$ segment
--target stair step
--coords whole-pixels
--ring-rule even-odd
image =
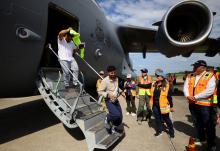
[[[97,143],[108,135],[109,135],[104,125],[105,125],[104,120],[100,121],[102,122],[99,122],[95,125],[89,129],[88,128],[88,132],[92,133],[90,134],[94,136],[95,143]]]
[[[91,103],[93,104],[87,105],[84,106],[79,108],[77,106],[76,112],[77,110],[77,118],[85,117],[85,116],[93,114],[99,111],[100,111],[100,105],[96,103]]]
[[[104,112],[100,111],[96,111],[98,112],[90,113],[90,114],[79,117],[78,116],[76,117],[77,119],[86,120],[90,119]]]
[[[109,135],[108,135],[100,141],[97,145],[98,146],[104,146],[102,147],[107,149],[108,148],[118,140],[122,135],[120,135],[117,133]]]
[[[96,133],[104,128],[105,128],[104,125],[105,124],[103,119],[102,121],[98,123],[92,127],[87,131],[90,131]]]

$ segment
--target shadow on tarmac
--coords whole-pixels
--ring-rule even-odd
[[[79,141],[82,140],[86,139],[85,138],[84,134],[83,133],[79,127],[72,129],[69,128],[64,125],[63,126],[68,133],[74,138]]]
[[[42,99],[34,101],[33,101],[21,104],[11,107],[3,109],[0,110],[0,144],[2,144],[11,141],[15,139],[41,130],[54,125],[60,123],[60,122],[53,114],[49,109]]]
[[[193,127],[192,126],[185,123],[181,121],[174,121],[173,123],[175,130],[180,131],[178,132],[183,132],[185,134],[189,136],[191,136],[195,137],[195,131]]]

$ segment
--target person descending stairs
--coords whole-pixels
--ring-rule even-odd
[[[37,82],[37,87],[45,102],[51,110],[66,127],[70,128],[74,128],[79,127],[82,131],[84,133],[89,151],[93,151],[95,148],[100,149],[107,149],[110,147],[124,135],[124,131],[121,133],[115,133],[109,134],[105,128],[106,112],[100,110],[101,106],[96,99],[95,99],[84,90],[82,82],[79,81],[69,69],[69,72],[73,78],[77,83],[77,87],[71,87],[67,89],[65,86],[65,82],[63,79],[62,69],[58,68],[48,68],[44,67],[46,68],[41,68]],[[49,44],[49,49],[59,58],[58,56],[51,47]],[[81,74],[82,78],[83,80],[83,74]]]

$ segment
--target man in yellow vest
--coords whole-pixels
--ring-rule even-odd
[[[195,123],[194,122],[197,133],[197,139],[195,143],[199,145],[205,144],[207,140],[207,150],[210,151],[215,151],[216,149],[215,138],[216,138],[215,129],[215,122],[213,118],[215,117],[213,100],[213,96],[216,86],[216,80],[213,74],[214,73],[208,72],[206,71],[207,65],[205,61],[203,60],[199,60],[193,64],[193,74],[189,74],[184,84],[184,95],[185,95],[187,99],[189,104],[189,108]]]
[[[139,94],[139,104],[137,114],[137,118],[138,124],[142,124],[140,123],[144,120],[145,116],[147,120],[147,118],[150,120],[152,112],[151,109],[149,102],[150,91],[152,80],[152,76],[151,78],[148,74],[147,75],[148,71],[145,67],[144,69],[141,69],[142,74],[141,75],[138,79],[138,85],[139,89],[138,92],[139,90],[138,96]],[[144,108],[145,104],[147,109],[145,112]],[[146,112],[147,111],[147,114]]]

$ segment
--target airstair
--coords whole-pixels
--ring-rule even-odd
[[[104,122],[106,117],[106,113],[101,110],[101,106],[99,102],[90,95],[84,90],[82,82],[78,81],[78,86],[73,88],[66,89],[64,85],[63,77],[61,69],[57,68],[41,68],[39,74],[39,78],[37,81],[37,86],[44,100],[53,113],[57,116],[64,125],[69,128],[74,128],[79,127],[82,131],[84,133],[89,151],[93,151],[95,148],[100,149],[107,149],[111,146],[122,137],[125,133],[117,133],[109,134],[106,130],[104,126]],[[50,50],[57,55],[50,46]]]

